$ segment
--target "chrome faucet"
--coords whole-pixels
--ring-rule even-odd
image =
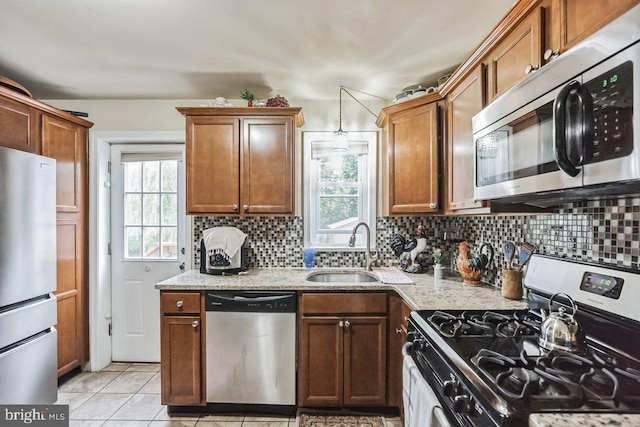
[[[370,229],[368,225],[364,222],[358,222],[353,229],[352,234],[349,240],[349,247],[354,247],[355,243],[357,229],[361,226],[364,226],[366,230],[366,250],[365,254],[366,258],[366,265],[365,270],[370,271],[372,270],[372,265],[377,259],[377,254],[372,253],[370,243]]]

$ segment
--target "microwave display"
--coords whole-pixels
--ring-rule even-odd
[[[620,65],[585,83],[593,99],[593,116],[594,122],[592,143],[586,147],[590,152],[586,153],[586,163],[594,163],[627,156],[633,151],[633,65],[631,61],[626,61]]]

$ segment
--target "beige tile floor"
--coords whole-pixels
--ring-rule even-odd
[[[99,372],[83,372],[67,381],[59,387],[57,404],[68,404],[70,413],[70,427],[225,427],[297,427],[296,417],[276,416],[210,415],[198,417],[169,416],[160,401],[160,373],[158,364],[124,363],[113,363]],[[403,427],[398,418],[385,418],[386,427]]]

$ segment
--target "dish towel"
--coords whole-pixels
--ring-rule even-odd
[[[219,253],[224,255],[227,260],[232,259],[240,249],[244,243],[247,237],[247,235],[237,228],[233,227],[215,227],[203,231],[203,238],[205,247],[208,255],[216,254]]]
[[[450,425],[443,417],[436,413],[436,411],[443,415],[442,409],[437,397],[429,385],[420,372],[413,359],[407,352],[408,347],[412,344],[406,343],[403,349],[404,360],[403,363],[403,399],[405,422],[405,427],[446,427]]]

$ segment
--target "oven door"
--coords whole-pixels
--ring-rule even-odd
[[[558,167],[554,145],[554,102],[564,87],[560,87],[524,106],[474,134],[475,166],[475,177],[474,198],[478,200],[493,200],[505,198],[513,199],[520,195],[545,192],[582,186],[582,174],[571,176]],[[571,159],[578,157],[574,161],[580,162],[580,153],[575,153],[570,150],[565,154]],[[576,144],[568,144],[570,148]]]
[[[403,389],[404,423],[404,427],[454,427],[459,424],[452,424],[447,417],[434,391],[423,376],[409,351],[412,343],[406,343],[402,352],[404,358],[403,365]]]

